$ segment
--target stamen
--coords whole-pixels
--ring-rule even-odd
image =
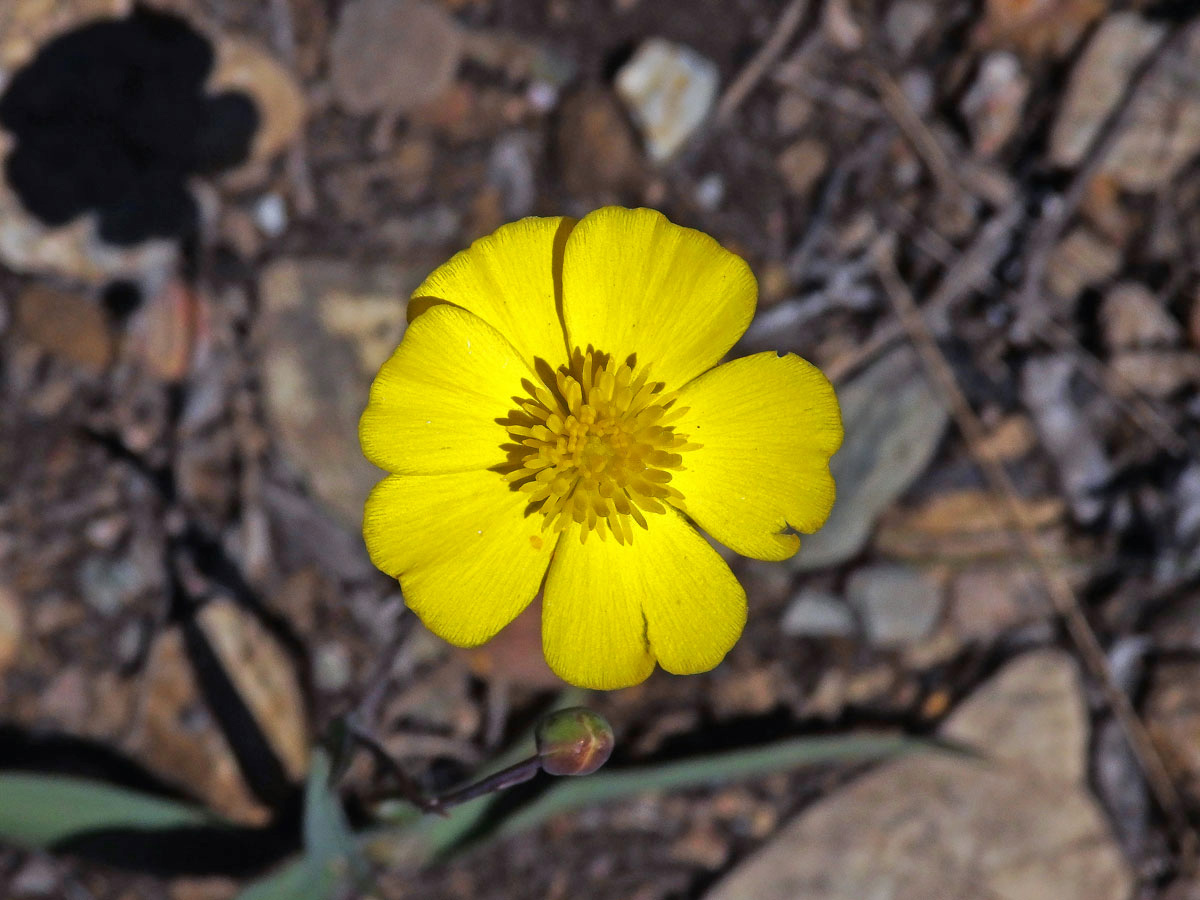
[[[511,438],[519,445],[519,467],[504,477],[518,489],[528,494],[531,506],[544,517],[543,530],[557,533],[576,523],[583,542],[593,530],[602,541],[611,535],[620,545],[633,542],[633,524],[648,529],[647,515],[664,514],[669,506],[685,511],[683,494],[670,484],[673,470],[683,469],[683,453],[700,447],[676,432],[674,423],[688,410],[678,407],[676,394],[665,392],[661,383],[650,381],[648,366],[636,371],[592,350],[575,353],[571,366],[561,367],[550,381],[532,388],[532,395],[518,403],[524,424],[507,426]]]

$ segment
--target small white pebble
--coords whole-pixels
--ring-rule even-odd
[[[552,110],[557,104],[559,95],[558,90],[552,85],[546,82],[535,80],[529,84],[526,93],[526,99],[532,109],[540,113],[546,113]]]
[[[724,179],[716,172],[703,176],[697,183],[695,189],[695,200],[698,206],[707,211],[715,211],[723,202],[725,194],[725,186]]]
[[[253,214],[255,222],[261,231],[269,237],[276,237],[280,235],[286,230],[288,223],[287,209],[283,199],[279,194],[269,193],[260,198],[254,207]]]

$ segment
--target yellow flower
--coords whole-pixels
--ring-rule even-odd
[[[391,474],[377,485],[366,504],[363,536],[374,564],[400,582],[408,605],[436,635],[460,647],[482,645],[518,615],[544,585],[542,628],[545,659],[558,676],[578,686],[611,689],[639,683],[659,664],[670,673],[698,673],[716,666],[739,637],[746,619],[746,595],[724,561],[692,523],[739,554],[765,560],[785,560],[829,515],[836,494],[827,463],[843,439],[834,389],[818,369],[793,354],[762,353],[717,365],[752,320],[758,288],[746,263],[701,232],[674,225],[654,210],[607,207],[581,218],[529,218],[501,227],[433,272],[409,301],[409,330],[375,379],[359,430],[366,458]]]

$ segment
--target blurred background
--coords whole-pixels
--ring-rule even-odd
[[[840,900],[1200,898],[1195,861],[1200,789],[1200,11],[1190,2],[1070,0],[187,0],[0,0],[0,895],[75,900],[321,900],[338,897]],[[759,314],[735,352],[794,351],[824,367],[839,387],[848,435],[834,463],[840,498],[830,523],[785,564],[732,561],[751,598],[746,635],[715,672],[587,696],[563,690],[541,663],[536,618],[523,618],[481,651],[454,652],[426,633],[366,557],[359,532],[362,501],[379,474],[360,457],[355,428],[372,374],[403,336],[405,298],[434,266],[503,223],[527,215],[579,215],[606,203],[653,206],[744,255],[760,280]],[[552,703],[587,703],[614,723],[618,750],[601,774],[559,784],[546,777],[454,815],[377,827],[375,799],[398,792],[394,773],[335,739],[349,715],[427,791],[442,791],[530,751],[528,727]]]

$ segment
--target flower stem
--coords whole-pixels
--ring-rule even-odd
[[[532,779],[542,768],[541,756],[536,755],[500,771],[475,783],[438,797],[436,802],[440,810],[444,810],[487,794],[500,791]]]

